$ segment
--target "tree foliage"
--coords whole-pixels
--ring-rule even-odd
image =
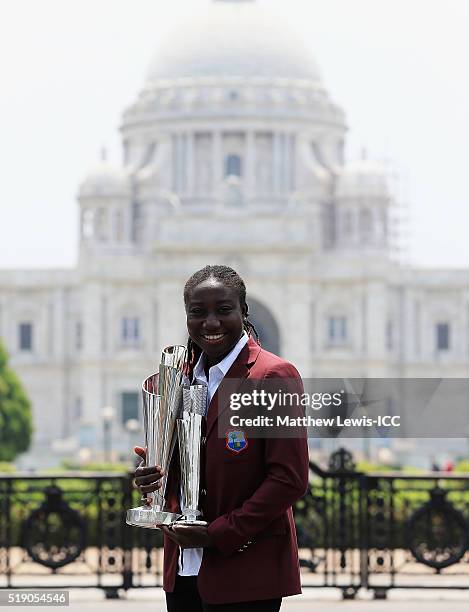
[[[32,434],[32,415],[30,402],[17,376],[8,366],[8,355],[0,342],[0,461],[11,461],[19,454],[26,451],[30,445]]]

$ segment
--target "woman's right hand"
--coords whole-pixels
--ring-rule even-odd
[[[150,493],[158,490],[161,486],[161,479],[165,474],[160,466],[144,466],[146,458],[146,451],[143,447],[136,446],[133,451],[143,460],[139,467],[136,469],[134,481],[135,485],[140,491],[143,494]]]

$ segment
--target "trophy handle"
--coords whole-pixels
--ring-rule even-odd
[[[151,505],[151,503],[148,499],[148,494],[143,492],[140,501],[141,501],[143,506]],[[145,456],[144,463],[143,467],[148,467],[147,460],[147,446],[145,446]]]
[[[144,466],[160,465],[165,473],[161,480],[159,489],[150,493],[142,493],[142,505],[127,511],[126,520],[127,524],[147,528],[157,528],[161,525],[168,525],[179,518],[180,514],[170,512],[165,510],[165,492],[168,475],[168,470],[176,441],[176,420],[179,415],[182,392],[181,387],[182,373],[186,349],[182,346],[165,347],[158,372],[145,379],[142,384],[143,404],[143,415],[146,452]]]

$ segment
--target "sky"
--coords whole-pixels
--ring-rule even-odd
[[[209,0],[0,0],[0,170],[0,268],[72,267],[76,262],[78,227],[76,194],[80,181],[106,146],[109,161],[121,164],[121,148],[118,130],[123,110],[135,100],[160,37],[165,36],[180,20],[205,9]],[[469,191],[467,146],[469,142],[469,38],[465,29],[469,20],[468,0],[256,0],[283,19],[305,39],[318,64],[331,98],[345,110],[348,125],[347,158],[352,160],[363,154],[386,162],[397,176],[396,188],[402,211],[407,263],[429,267],[469,267]]]

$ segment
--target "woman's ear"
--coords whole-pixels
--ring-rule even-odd
[[[242,306],[241,311],[242,309],[243,320],[247,320],[249,313],[249,311],[247,303],[244,303]]]

